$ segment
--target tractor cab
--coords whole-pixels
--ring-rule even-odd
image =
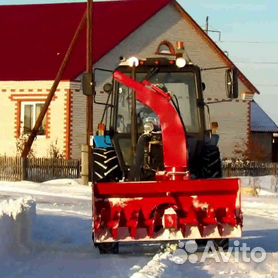
[[[135,70],[135,79],[140,82],[147,80],[173,96],[175,104],[179,111],[181,117],[188,133],[202,136],[204,131],[204,122],[201,105],[197,105],[203,101],[199,67],[191,65],[180,68],[175,65],[174,60],[164,59],[148,59],[144,61],[140,61],[140,65]],[[131,110],[132,102],[131,102],[133,91],[126,86],[116,81],[114,85],[114,90],[116,98],[115,103],[117,106],[116,112],[114,116],[115,120],[114,125],[115,131],[119,133],[131,133]],[[136,109],[138,129],[139,133],[143,131],[143,126],[145,122],[152,121],[156,128],[159,124],[159,120],[155,114],[146,106],[138,101],[136,101]],[[133,68],[126,66],[120,66],[117,70],[130,76],[132,75]]]
[[[152,109],[138,100],[136,100],[136,93],[133,89],[114,79],[111,85],[105,84],[104,88],[111,99],[111,104],[104,112],[110,115],[110,122],[105,123],[106,129],[105,133],[110,135],[111,141],[111,145],[116,152],[120,171],[114,171],[116,179],[141,180],[150,180],[154,179],[155,173],[164,169],[163,164],[163,150],[160,119]],[[144,60],[138,60],[132,56],[133,65],[130,60],[122,62],[116,70],[141,83],[147,81],[156,86],[171,96],[171,102],[182,122],[183,127],[186,131],[190,169],[193,176],[198,176],[196,164],[202,151],[206,136],[208,139],[205,123],[205,118],[203,94],[204,85],[201,80],[200,68],[192,64],[186,64],[185,60],[181,59],[155,58],[148,58]],[[219,160],[217,172],[218,177],[220,175]],[[107,115],[101,118],[108,119]],[[96,164],[95,168],[101,170]],[[177,132],[172,128],[173,133]],[[175,144],[174,137],[172,143]]]

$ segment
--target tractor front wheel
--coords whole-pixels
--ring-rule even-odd
[[[229,240],[230,239],[226,238],[214,239],[208,240],[204,239],[199,239],[195,240],[199,248],[205,248],[209,240],[212,242],[215,249],[221,251],[228,251],[229,245]],[[211,249],[210,251],[212,251]]]
[[[229,240],[228,238],[225,238],[221,239],[217,239],[213,240],[214,245],[216,249],[216,250],[220,250],[220,252],[222,248],[223,251],[228,251],[229,245]]]
[[[105,182],[112,181],[118,181],[121,177],[121,173],[119,165],[117,156],[115,151],[113,148],[105,149],[98,148],[94,148],[93,151],[93,180],[96,181],[101,181]]]
[[[98,243],[97,246],[99,250],[99,253],[102,254],[118,254],[119,252],[119,243],[115,242],[116,243]]]

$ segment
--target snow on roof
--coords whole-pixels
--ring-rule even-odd
[[[254,101],[252,101],[251,104],[251,131],[254,132],[278,132],[278,128],[274,121],[270,118],[266,112]]]
[[[62,4],[43,4],[4,6],[0,6],[0,80],[4,81],[19,80],[53,80],[63,59],[65,53],[77,27],[86,9],[86,3],[64,3]],[[133,0],[131,1],[116,1],[94,2],[93,7],[93,38],[94,40],[93,59],[95,63],[100,59],[130,34],[170,2],[172,0]],[[72,55],[70,63],[64,75],[63,80],[71,80],[84,71],[86,63],[86,29],[85,27]]]

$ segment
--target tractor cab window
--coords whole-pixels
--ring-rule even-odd
[[[188,133],[196,133],[200,131],[200,124],[197,107],[197,96],[196,89],[195,74],[191,72],[158,72],[149,79],[150,82],[157,85],[164,90],[170,92],[175,95],[175,99],[178,105],[181,116]],[[129,133],[131,129],[131,102],[132,90],[124,85],[119,84],[117,126],[117,132],[122,133]],[[138,131],[140,134],[143,130],[143,124],[147,121],[151,121],[154,125],[156,129],[159,129],[160,125],[159,119],[153,111],[138,101],[137,101],[136,105],[137,117]],[[147,74],[140,72],[136,74],[136,79],[142,81]]]
[[[175,96],[183,122],[186,128],[187,132],[192,133],[199,132],[200,128],[199,118],[198,114],[197,105],[197,98],[195,78],[195,74],[191,72],[160,72],[151,78],[150,81],[155,84],[162,84],[165,88],[169,92]]]
[[[118,108],[117,125],[117,132],[122,133],[130,133],[131,129],[131,108],[132,90],[124,86],[125,85],[120,85],[119,90]],[[157,129],[160,129],[159,119],[157,115],[149,108],[138,101],[136,101],[136,107],[137,121],[138,133],[143,133],[143,126],[145,122],[151,121]]]

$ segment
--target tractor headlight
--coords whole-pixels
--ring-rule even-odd
[[[149,122],[146,122],[144,125],[144,133],[147,134],[151,133],[154,129],[154,127],[153,123]]]
[[[133,57],[128,58],[127,62],[129,67],[137,67],[139,64],[139,59],[138,58],[133,56]]]
[[[186,64],[186,60],[182,57],[178,57],[176,60],[176,66],[179,68],[183,68]]]

